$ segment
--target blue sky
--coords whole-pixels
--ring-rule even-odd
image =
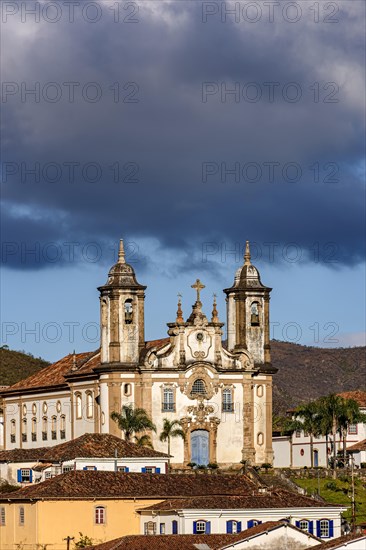
[[[283,3],[270,14],[265,2],[238,2],[240,9],[234,16],[224,12],[232,3],[173,1],[110,2],[104,1],[77,6],[72,17],[63,3],[47,7],[47,3],[16,3],[3,7],[2,63],[3,67],[2,109],[3,113],[1,182],[2,274],[2,343],[53,360],[73,350],[95,349],[98,344],[95,329],[99,319],[97,286],[104,283],[120,237],[124,238],[140,283],[148,285],[146,300],[146,338],[165,337],[166,323],[174,319],[178,292],[183,294],[184,313],[187,317],[195,296],[190,286],[198,276],[206,285],[203,297],[205,312],[211,313],[213,292],[217,293],[221,320],[226,320],[223,289],[231,284],[247,238],[252,242],[253,262],[261,271],[263,284],[273,287],[271,306],[272,337],[313,345],[365,345],[365,141],[364,120],[365,42],[364,31],[365,3],[358,1],[338,1],[332,14],[328,3],[320,1],[318,14],[305,2]]]

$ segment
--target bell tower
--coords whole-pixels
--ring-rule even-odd
[[[269,321],[269,304],[271,288],[265,286],[261,283],[259,271],[251,262],[249,242],[247,240],[244,257],[244,265],[237,270],[233,286],[224,290],[227,296],[227,328],[228,350],[232,352],[247,350],[252,356],[256,366],[270,364]]]
[[[126,263],[123,241],[122,239],[119,246],[118,261],[110,270],[106,284],[98,288],[100,295],[101,339],[101,364],[109,363],[134,364],[138,363],[140,352],[144,345],[144,302],[146,286],[141,285],[137,282],[134,270],[130,265]]]

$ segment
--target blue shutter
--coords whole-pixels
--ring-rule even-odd
[[[97,467],[95,465],[94,467],[94,471],[97,471]]]
[[[32,476],[33,472],[31,468],[30,470],[29,480],[31,484],[32,482]]]
[[[160,474],[161,471],[160,468],[156,468],[156,473]]]
[[[127,467],[125,467],[125,473],[128,473],[129,472],[129,468]]]
[[[295,526],[300,529],[300,521],[295,521]]]
[[[141,472],[144,473],[146,473],[146,469],[144,466],[142,469],[141,467]]]
[[[177,534],[178,532],[178,522],[175,520],[173,520],[172,523],[172,534]]]
[[[211,525],[210,521],[206,521],[206,528],[205,532],[206,534],[210,534],[211,532]]]
[[[233,524],[232,520],[228,520],[230,521],[227,521],[227,527],[226,532],[231,534],[232,532],[232,522]]]
[[[316,523],[316,536],[319,537],[320,537],[321,533],[320,524],[320,520],[317,520]]]
[[[242,528],[242,524],[241,521],[238,521],[237,524],[237,532],[241,532]]]
[[[20,484],[22,481],[21,469],[18,469],[17,472],[17,480]]]
[[[314,532],[313,521],[309,521],[308,523],[309,527],[309,534],[312,534],[312,536]]]
[[[254,520],[249,520],[247,523],[247,525],[248,529],[252,527],[253,527],[254,523]]]
[[[195,520],[193,523],[193,534],[197,534],[197,523]]]
[[[86,471],[87,470],[87,466],[86,466],[82,468],[84,469],[82,470]]]
[[[329,520],[329,538],[334,537],[334,524],[333,520]]]

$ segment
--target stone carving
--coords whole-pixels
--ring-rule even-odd
[[[204,399],[200,398],[198,400],[198,404],[197,406],[191,405],[193,406],[188,406],[187,409],[188,413],[193,414],[194,417],[195,415],[195,422],[198,423],[202,423],[207,421],[207,417],[208,415],[213,413],[214,411],[214,407],[210,405],[204,405],[203,400]]]

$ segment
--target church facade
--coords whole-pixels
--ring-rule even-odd
[[[146,288],[138,282],[133,268],[126,262],[122,240],[117,263],[110,269],[106,284],[99,287],[100,297],[101,345],[97,351],[69,355],[3,392],[5,416],[4,449],[45,447],[78,437],[88,432],[122,435],[116,423],[109,416],[127,403],[145,409],[157,427],[157,432],[150,434],[155,449],[166,453],[167,445],[159,440],[164,418],[180,421],[186,437],[171,439],[172,466],[181,467],[191,463],[202,464],[215,463],[223,467],[238,465],[244,460],[253,465],[273,462],[272,437],[272,376],[277,371],[271,366],[269,336],[269,302],[271,289],[262,284],[258,270],[251,263],[249,242],[246,246],[243,265],[236,272],[233,285],[225,289],[227,308],[227,342],[222,342],[224,324],[219,319],[215,297],[209,317],[204,313],[201,295],[204,286],[198,279],[192,286],[197,295],[188,319],[184,318],[179,299],[176,320],[168,324],[168,338],[146,342],[144,331],[144,301]]]

